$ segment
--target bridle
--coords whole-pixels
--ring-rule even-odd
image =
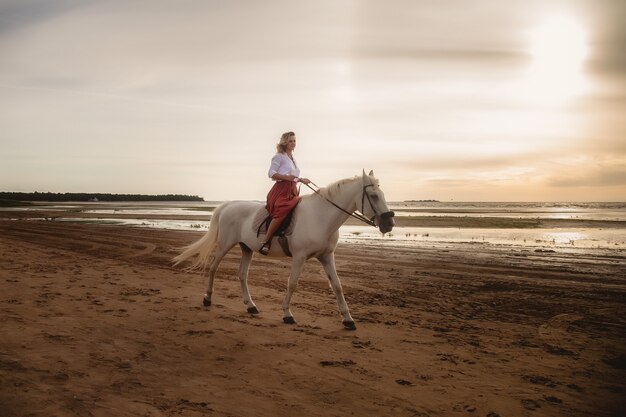
[[[373,220],[377,215],[382,219],[390,218],[395,216],[395,212],[390,211],[378,214],[369,196],[366,192],[366,189],[372,185],[373,188],[374,184],[367,184],[362,187],[362,199],[361,210],[364,211],[364,204],[366,197],[374,214],[369,220],[365,215],[355,212],[350,212],[344,209],[326,197],[322,195],[319,191],[319,186],[311,181],[310,183],[317,187],[317,190],[312,187],[308,184],[304,184],[317,194],[323,198],[331,204],[343,212],[373,227],[377,227]]]
[[[395,213],[392,211],[384,212],[379,215],[376,211],[376,209],[373,204],[369,196],[366,192],[367,187],[373,187],[375,184],[368,184],[363,186],[362,193],[362,202],[361,209],[364,213],[364,201],[366,197],[374,214],[369,220],[373,225],[373,220],[377,215],[382,219],[390,218],[395,216]]]

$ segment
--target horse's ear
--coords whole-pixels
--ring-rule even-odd
[[[369,174],[369,176],[374,176],[374,173],[372,169]]]
[[[365,170],[363,168],[363,178],[367,177],[366,176]]]

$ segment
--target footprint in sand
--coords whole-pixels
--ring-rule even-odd
[[[402,379],[396,379],[395,382],[400,385],[406,386],[410,386],[413,387],[417,385],[415,383]]]
[[[552,317],[544,324],[539,327],[539,335],[542,336],[547,335],[551,333],[555,330],[566,330],[566,328],[569,324],[580,320],[584,318],[584,316],[579,314],[569,313],[564,313]]]
[[[582,315],[570,313],[565,313],[554,316],[544,324],[539,327],[538,332],[540,337],[548,341],[557,341],[563,337],[567,331],[567,326],[571,323],[578,321],[584,318]]]
[[[149,243],[145,243],[145,248],[139,251],[130,254],[130,255],[126,256],[126,258],[136,258],[142,256],[147,255],[151,253],[156,249],[156,245],[154,244]]]
[[[357,363],[351,360],[347,360],[339,361],[329,360],[327,361],[320,361],[319,364],[323,367],[348,367],[356,364]]]
[[[584,318],[581,314],[565,313],[554,316],[538,328],[538,336],[545,341],[548,346],[550,353],[565,354],[567,353],[572,354],[569,350],[563,348],[559,345],[563,345],[568,334],[567,327],[572,323],[580,320]]]
[[[541,407],[541,406],[537,401],[530,399],[524,399],[520,401],[525,409],[533,411]]]

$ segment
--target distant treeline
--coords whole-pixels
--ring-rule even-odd
[[[173,194],[159,195],[123,194],[89,193],[62,193],[40,192],[25,193],[23,192],[0,192],[0,200],[27,201],[46,201],[57,202],[80,201],[98,201],[109,202],[132,201],[205,201],[202,197],[196,196]]]

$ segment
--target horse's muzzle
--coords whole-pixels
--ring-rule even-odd
[[[382,233],[386,233],[391,231],[395,225],[395,222],[393,218],[394,218],[395,214],[392,210],[388,212],[382,213],[379,217],[379,229]]]

